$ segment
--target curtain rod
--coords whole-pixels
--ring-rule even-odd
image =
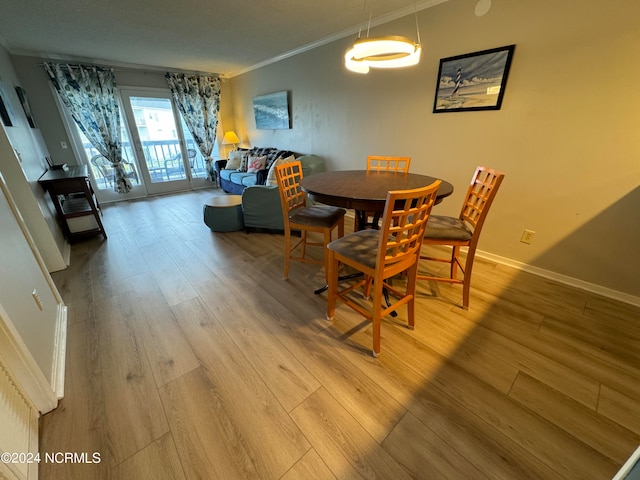
[[[223,79],[221,75],[217,73],[208,72],[173,69],[164,69],[159,67],[156,69],[129,67],[116,67],[109,65],[90,63],[92,62],[76,62],[54,61],[49,62],[43,62],[36,64],[39,66],[43,66],[47,63],[56,63],[68,65],[73,68],[81,64],[86,65],[111,69],[115,72],[122,72],[133,71],[145,73],[159,73],[163,74],[168,72],[177,73],[216,76],[222,80]]]

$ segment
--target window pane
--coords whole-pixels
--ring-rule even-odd
[[[204,159],[198,147],[181,114],[180,115],[181,124],[187,147],[187,152],[189,156],[189,163],[191,167],[192,176],[195,178],[206,178],[207,176]],[[219,159],[217,137],[212,152],[212,158],[215,160]]]
[[[152,183],[166,182],[186,179],[186,175],[180,147],[180,142],[174,119],[173,108],[170,100],[166,98],[140,97],[130,96],[129,100],[136,122],[136,127],[139,135],[148,172]]]
[[[94,176],[98,189],[113,189],[113,169],[110,162],[100,155],[74,121],[71,121],[80,138],[85,155],[86,162],[89,166]],[[139,178],[126,128],[121,124],[121,137],[123,145],[122,152],[125,171],[133,186],[140,185]]]

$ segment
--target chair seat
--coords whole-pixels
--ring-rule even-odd
[[[303,207],[291,212],[289,216],[289,220],[294,223],[327,228],[334,225],[346,214],[346,210],[337,207],[323,206],[312,206],[308,207]]]
[[[469,241],[473,235],[473,230],[469,225],[459,218],[445,216],[431,215],[427,223],[425,234],[425,238],[430,239],[464,241]]]
[[[417,189],[387,192],[387,196],[380,229],[365,229],[326,243],[328,289],[327,306],[327,317],[330,321],[334,316],[338,299],[342,302],[372,322],[373,355],[378,356],[380,352],[381,331],[381,319],[394,312],[402,305],[407,305],[407,322],[409,329],[415,326],[415,295],[418,267],[419,254],[427,221],[441,181],[437,179],[433,184]],[[358,278],[351,276],[349,284],[343,287],[339,285],[338,271],[341,264],[350,267],[363,274]],[[406,273],[405,288],[395,287],[387,280],[401,273]],[[355,299],[353,294],[362,286],[365,299],[371,297],[372,301],[369,307],[362,304],[360,294]]]
[[[282,216],[284,223],[285,249],[284,270],[283,279],[288,279],[289,266],[291,261],[324,265],[326,276],[327,264],[326,245],[332,241],[333,230],[337,229],[338,237],[342,237],[344,233],[344,218],[346,210],[339,208],[327,206],[307,206],[306,195],[299,185],[304,176],[301,160],[296,160],[291,162],[276,164],[275,169],[282,210]],[[321,261],[306,255],[306,246],[322,247],[323,260]],[[322,242],[310,241],[307,234],[313,232],[323,234]],[[300,240],[293,244],[291,240],[291,229],[300,230]],[[293,255],[296,250],[300,254],[297,256]]]
[[[355,232],[333,241],[328,244],[327,248],[334,251],[359,263],[371,268],[375,268],[378,243],[380,238],[380,230],[368,229]]]
[[[428,220],[424,237],[424,243],[432,245],[445,245],[451,248],[451,256],[447,258],[437,258],[424,255],[419,256],[424,260],[448,263],[450,268],[448,277],[418,274],[418,278],[433,281],[463,284],[463,309],[469,309],[470,285],[474,258],[480,234],[487,214],[504,177],[504,173],[486,167],[478,166],[473,175],[459,217],[453,217],[432,215]],[[468,247],[464,267],[460,258],[460,247]],[[462,271],[463,277],[458,278],[458,268]]]

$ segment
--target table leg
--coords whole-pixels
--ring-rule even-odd
[[[369,223],[367,222],[368,218],[368,212],[361,210],[355,210],[356,224],[357,230],[363,230],[367,228],[372,228],[377,229],[379,228],[378,224],[382,213],[377,212],[373,213],[373,220]]]

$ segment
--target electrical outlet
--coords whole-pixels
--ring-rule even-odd
[[[536,232],[528,229],[524,229],[524,230],[521,237],[520,242],[527,244],[531,244],[534,236]]]

